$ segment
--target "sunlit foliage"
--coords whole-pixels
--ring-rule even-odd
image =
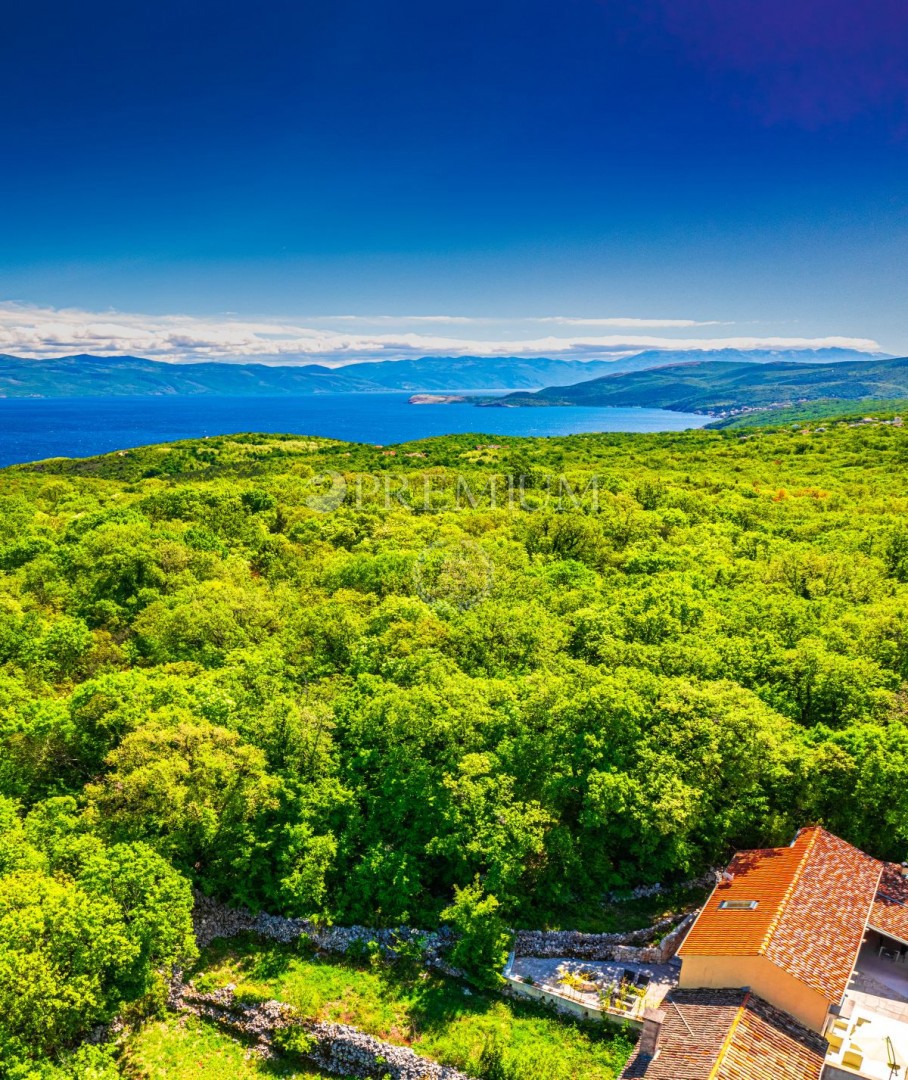
[[[0,928],[0,1045],[7,1056],[61,1058],[94,1026],[128,1003],[154,997],[156,972],[192,950],[186,929],[191,885],[235,903],[344,922],[433,924],[489,912],[510,924],[593,925],[605,892],[641,882],[684,880],[741,846],[785,842],[798,825],[817,820],[878,856],[902,859],[908,852],[908,532],[904,484],[908,439],[897,426],[832,424],[820,430],[581,436],[549,440],[450,437],[393,449],[267,436],[214,438],[77,462],[55,461],[0,473]]]

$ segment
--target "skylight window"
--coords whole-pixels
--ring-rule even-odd
[[[749,910],[755,910],[758,906],[758,901],[754,900],[722,900],[719,905],[720,910],[744,911]]]

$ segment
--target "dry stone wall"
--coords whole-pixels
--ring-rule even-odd
[[[465,1074],[453,1068],[441,1065],[420,1056],[408,1048],[388,1044],[346,1025],[323,1023],[316,1023],[307,1028],[307,1032],[316,1039],[316,1047],[309,1056],[314,1063],[325,1070],[342,1076],[379,1077],[389,1075],[395,1080],[470,1080]]]
[[[521,931],[516,935],[514,948],[516,956],[530,956],[544,958],[567,957],[592,960],[612,960],[616,947],[629,946],[657,939],[674,925],[675,919],[667,919],[651,927],[626,933],[604,934],[592,934],[573,931]]]
[[[401,943],[419,942],[426,964],[451,971],[444,963],[443,956],[454,941],[453,933],[443,928],[438,931],[423,931],[403,926],[395,929],[379,929],[355,925],[349,927],[323,926],[306,919],[287,918],[263,913],[254,915],[246,909],[229,907],[197,893],[193,914],[194,929],[198,946],[203,947],[218,937],[232,937],[246,930],[287,945],[305,935],[318,950],[342,955],[355,946],[375,941],[384,954],[393,958]]]
[[[697,912],[693,912],[679,924],[676,917],[667,918],[647,928],[620,934],[589,934],[572,931],[520,931],[515,935],[514,951],[516,956],[547,958],[560,958],[647,963],[664,963],[673,957]],[[642,945],[638,943],[658,941],[659,945]]]
[[[297,1028],[308,1038],[309,1048],[300,1055],[325,1071],[346,1077],[377,1078],[389,1077],[393,1080],[471,1080],[465,1073],[422,1057],[408,1048],[392,1045],[346,1025],[305,1020],[290,1006],[273,1000],[252,1004],[237,1001],[232,986],[210,993],[198,992],[177,973],[171,984],[169,1000],[170,1007],[182,1013],[214,1021],[224,1028],[250,1042],[262,1057],[276,1057],[275,1036],[287,1028]]]
[[[232,908],[197,894],[193,916],[197,942],[201,948],[219,937],[231,937],[247,930],[282,943],[290,943],[305,935],[319,951],[343,954],[356,945],[375,941],[383,954],[392,959],[402,942],[419,942],[427,966],[456,977],[463,973],[447,964],[445,957],[455,939],[451,930],[421,931],[407,927],[380,929],[358,926],[322,926],[305,919],[288,918],[262,913],[255,915],[243,908]],[[519,931],[515,936],[514,955],[547,958],[564,958],[649,963],[665,962],[673,957],[697,912],[693,912],[678,924],[677,917],[668,918],[644,929],[618,934],[589,934],[572,931]]]
[[[638,886],[629,890],[617,891],[607,894],[606,899],[608,903],[617,903],[648,898],[678,889],[681,890],[695,888],[710,888],[715,884],[716,876],[723,868],[718,868],[709,871],[697,878],[686,881],[680,884],[666,885],[659,883]]]
[[[310,1048],[302,1055],[324,1070],[341,1076],[398,1080],[470,1080],[463,1072],[423,1058],[408,1048],[388,1044],[347,1025],[306,1020],[290,1006],[273,1000],[252,1004],[237,1001],[232,987],[205,994],[184,983],[178,971],[172,980],[169,1003],[174,1010],[211,1020],[249,1041],[264,1058],[275,1056],[275,1034],[291,1026],[306,1034]],[[405,927],[394,930],[361,927],[325,927],[312,922],[229,907],[198,894],[193,915],[197,941],[201,948],[219,937],[232,937],[246,930],[285,944],[307,936],[318,950],[344,954],[353,946],[375,941],[383,953],[392,960],[402,942],[419,942],[426,964],[453,975],[462,975],[443,960],[454,939],[450,931],[424,932]],[[652,963],[665,962],[673,956],[696,913],[690,914],[680,924],[672,917],[645,929],[622,934],[586,934],[570,931],[520,931],[515,937],[515,955]],[[654,941],[664,934],[658,946],[636,944]]]

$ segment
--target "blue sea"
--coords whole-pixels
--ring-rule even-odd
[[[82,457],[170,440],[244,432],[293,433],[386,445],[437,435],[472,432],[495,436],[542,436],[597,432],[657,432],[702,427],[710,418],[702,415],[643,408],[554,407],[542,408],[478,408],[472,404],[409,405],[407,393],[345,394],[290,397],[135,397],[59,399],[0,399],[0,466],[60,456]]]

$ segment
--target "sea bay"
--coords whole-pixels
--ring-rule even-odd
[[[409,405],[407,393],[363,393],[276,397],[235,397],[191,396],[0,399],[0,466],[60,456],[82,457],[165,441],[243,432],[294,433],[386,445],[446,434],[474,432],[492,436],[546,436],[598,432],[648,432],[681,430],[706,425],[709,416],[656,409],[603,407],[480,408],[471,404]]]

